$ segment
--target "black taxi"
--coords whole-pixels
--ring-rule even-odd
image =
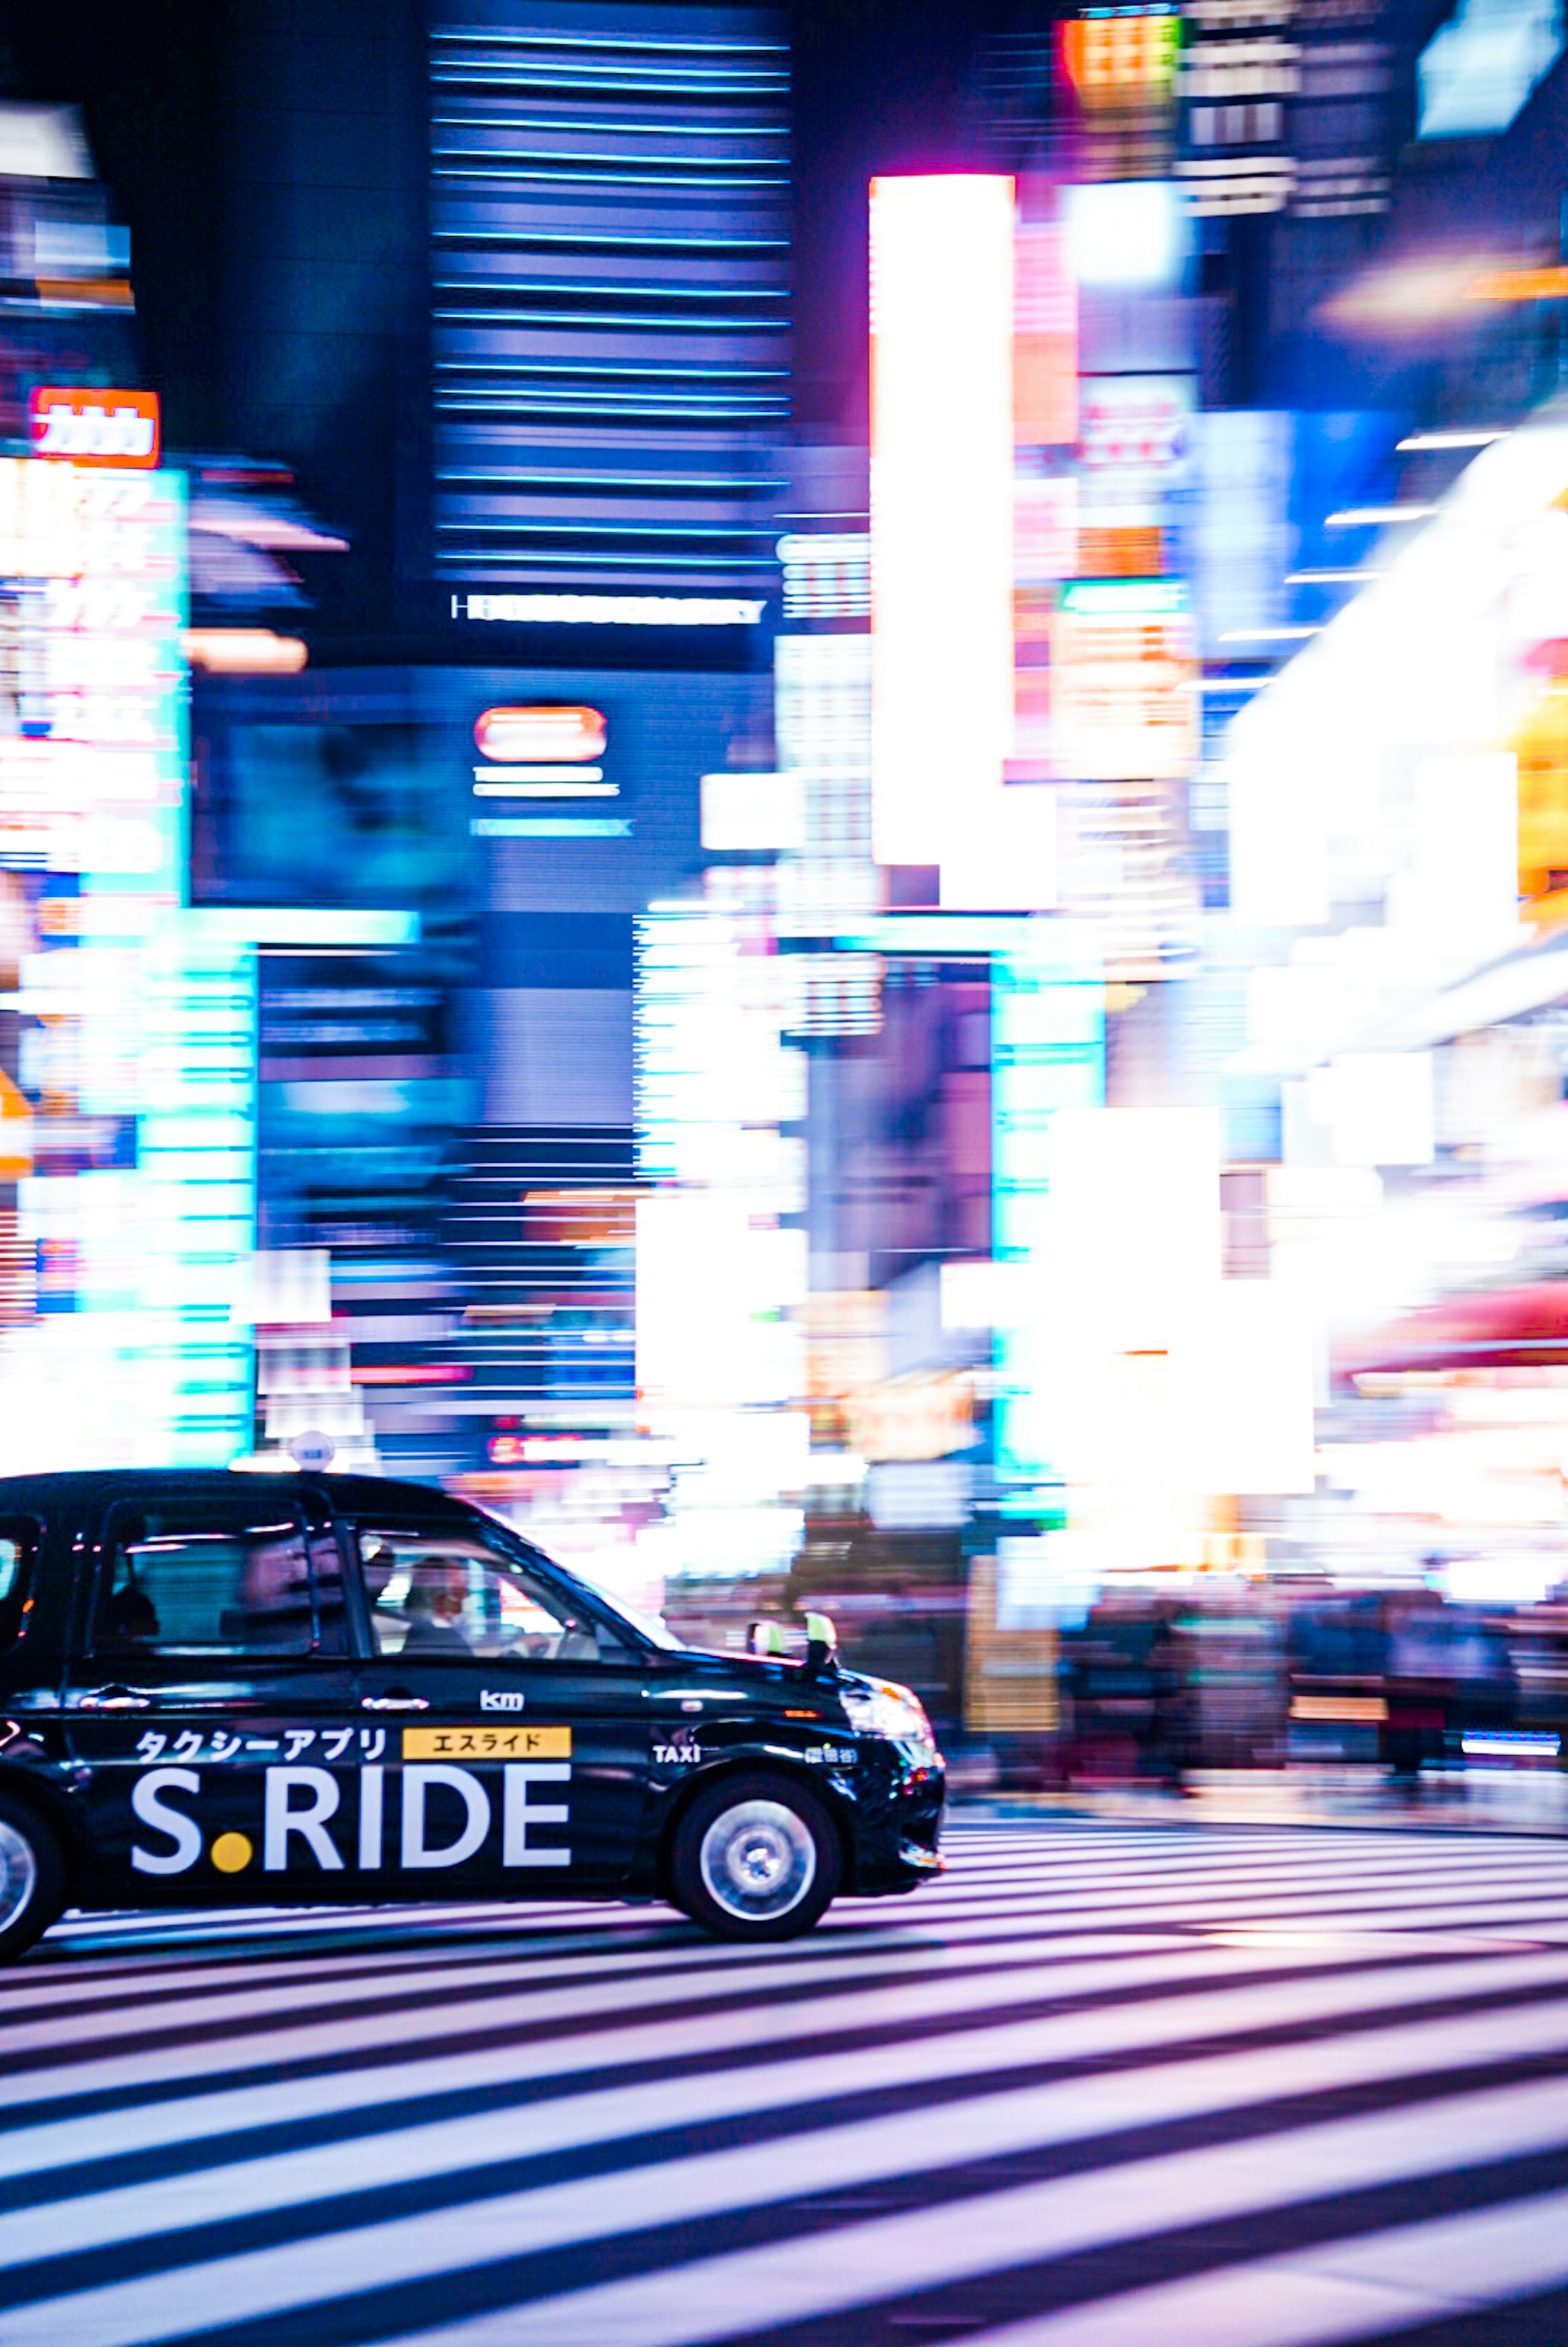
[[[93,1471],[0,1480],[0,1958],[19,1954],[66,1909],[533,1898],[666,1898],[718,1937],[779,1941],[810,1929],[836,1893],[901,1893],[936,1871],[945,1774],[921,1706],[909,1691],[843,1669],[820,1617],[801,1657],[684,1650],[658,1625],[630,1618],[486,1513],[436,1489],[347,1474]]]

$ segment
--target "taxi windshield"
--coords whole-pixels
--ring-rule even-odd
[[[606,1592],[598,1581],[565,1567],[490,1511],[479,1506],[475,1512],[483,1517],[503,1553],[521,1564],[543,1567],[568,1589],[581,1590],[601,1614],[608,1614],[616,1624],[626,1626],[631,1633],[626,1643],[634,1648],[639,1641],[667,1652],[684,1651],[684,1642],[673,1635],[662,1619],[631,1605],[622,1595]]]

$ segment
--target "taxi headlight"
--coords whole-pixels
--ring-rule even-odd
[[[898,1744],[910,1758],[927,1763],[935,1757],[935,1739],[927,1716],[918,1697],[909,1689],[890,1682],[871,1681],[842,1689],[842,1698],[850,1724],[858,1732],[880,1737]]]

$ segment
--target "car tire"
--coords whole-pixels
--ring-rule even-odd
[[[697,1797],[678,1819],[670,1855],[669,1880],[675,1904],[712,1936],[733,1942],[780,1942],[802,1935],[815,1925],[839,1889],[843,1861],[838,1830],[823,1804],[810,1790],[784,1776],[759,1772],[728,1777]]]
[[[66,1902],[66,1868],[57,1837],[29,1803],[0,1788],[0,1963],[24,1954],[57,1919]]]

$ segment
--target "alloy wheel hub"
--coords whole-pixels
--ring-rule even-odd
[[[37,1881],[36,1860],[32,1847],[22,1833],[5,1820],[0,1819],[0,1929],[6,1929],[19,1918],[34,1895]]]
[[[808,1894],[816,1873],[816,1846],[803,1820],[783,1802],[757,1799],[742,1803],[719,1814],[703,1836],[699,1864],[705,1889],[724,1911],[741,1920],[767,1921],[789,1913]]]

